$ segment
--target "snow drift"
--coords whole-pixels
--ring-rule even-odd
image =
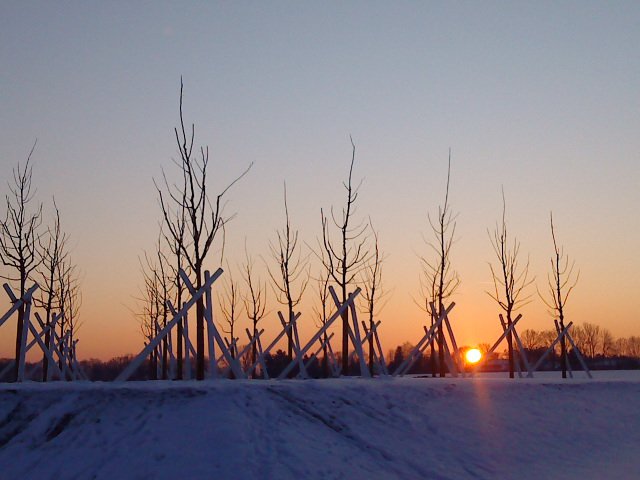
[[[400,378],[367,380],[353,379],[286,381],[151,382],[120,384],[48,384],[5,385],[0,388],[0,478],[76,479],[186,479],[193,478],[240,479],[447,479],[640,478],[640,382],[633,380],[599,381],[551,381],[541,380]]]

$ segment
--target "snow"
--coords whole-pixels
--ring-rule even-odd
[[[581,377],[562,381],[557,373],[530,379],[505,380],[504,374],[454,379],[404,378],[262,381],[163,382],[30,384],[0,386],[0,478],[76,479],[187,479],[192,478],[255,479],[547,479],[640,478],[640,372],[597,372],[593,382]]]

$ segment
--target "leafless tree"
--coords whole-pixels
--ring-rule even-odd
[[[374,331],[374,317],[378,314],[382,307],[380,304],[384,297],[385,293],[382,287],[382,270],[383,256],[379,246],[378,232],[374,229],[370,220],[371,229],[373,238],[373,254],[369,258],[363,271],[362,280],[363,287],[364,309],[368,319],[370,332]],[[368,365],[370,373],[373,377],[374,372],[373,368],[374,346],[375,340],[372,333],[369,342],[369,360]]]
[[[285,225],[283,229],[277,231],[277,242],[270,242],[269,247],[273,258],[276,262],[279,270],[277,273],[268,268],[268,273],[271,279],[277,301],[287,307],[287,323],[291,322],[295,315],[294,309],[299,303],[306,289],[309,279],[309,274],[307,266],[307,258],[302,255],[298,230],[292,229],[287,200],[287,191],[285,182],[284,191]],[[287,352],[288,362],[292,361],[292,347],[293,343],[292,328],[288,332]]]
[[[244,274],[244,278],[248,291],[244,298],[244,304],[247,315],[252,327],[252,335],[255,340],[258,333],[258,324],[265,314],[266,310],[266,283],[261,283],[259,278],[256,278],[254,271],[254,263],[252,258],[248,252],[245,244],[245,256],[246,260],[243,266]],[[251,351],[251,364],[256,363],[258,342],[254,341]]]
[[[184,293],[186,288],[180,274],[181,270],[189,275],[189,270],[185,260],[186,224],[186,206],[187,178],[183,171],[182,179],[184,184],[174,194],[182,193],[182,200],[179,204],[175,201],[171,212],[164,207],[163,221],[171,224],[170,228],[162,225],[160,231],[169,250],[172,260],[167,257],[166,266],[172,278],[175,304],[179,310],[182,306]],[[177,379],[182,381],[184,372],[184,321],[181,317],[176,324],[176,345]],[[162,191],[156,186],[160,198],[162,198]],[[162,177],[167,185],[166,177]]]
[[[558,246],[556,238],[552,212],[550,215],[550,223],[554,249],[554,254],[551,260],[551,273],[548,277],[548,300],[542,295],[539,296],[558,320],[560,329],[564,330],[565,309],[566,303],[579,278],[579,273],[574,271],[575,262],[569,262],[569,258],[564,253],[564,249]],[[562,377],[566,379],[566,340],[564,336],[560,342],[561,358]]]
[[[603,357],[607,357],[611,355],[615,352],[615,341],[610,331],[606,328],[602,328],[600,338],[600,351]]]
[[[640,337],[636,336],[631,336],[627,338],[622,338],[618,339],[615,343],[615,347],[617,351],[618,355],[623,356],[634,358],[640,358]]]
[[[584,350],[584,352],[588,357],[593,359],[596,355],[600,342],[601,334],[601,330],[600,326],[588,322],[584,322],[581,327],[582,335],[582,339],[580,348]]]
[[[61,262],[65,262],[69,254],[66,248],[68,237],[61,229],[60,214],[54,198],[55,217],[53,225],[47,229],[47,236],[39,238],[39,249],[42,262],[38,270],[41,278],[40,283],[39,295],[35,300],[36,305],[44,309],[45,315],[45,324],[47,328],[44,343],[51,350],[54,337],[50,329],[54,313],[61,310],[61,306],[58,293],[59,283],[57,279],[58,268]],[[47,355],[43,355],[42,380],[47,382],[49,373],[49,361]]]
[[[159,198],[168,235],[182,252],[195,280],[194,285],[196,289],[200,289],[204,282],[204,273],[203,264],[217,236],[231,217],[225,216],[223,198],[231,187],[247,174],[252,164],[225,187],[211,200],[208,191],[208,179],[209,151],[208,147],[200,147],[199,151],[194,152],[195,127],[192,123],[189,134],[186,128],[183,113],[183,84],[181,79],[179,116],[180,120],[180,127],[174,129],[181,159],[175,162],[182,173],[181,187],[168,181],[167,177],[163,174],[164,186],[158,189]],[[204,301],[201,297],[196,304],[196,379],[204,380]],[[176,212],[182,212],[187,220],[182,243],[178,242],[181,234],[176,225]]]
[[[444,204],[438,207],[438,215],[435,222],[429,214],[428,219],[434,239],[426,243],[434,250],[435,258],[421,257],[423,273],[422,283],[425,289],[425,308],[430,317],[432,326],[435,321],[445,311],[445,301],[451,297],[460,283],[458,275],[451,267],[450,254],[455,234],[456,222],[449,203],[449,194],[451,163],[451,151],[449,152],[446,187]],[[444,327],[441,322],[437,332],[439,371],[441,377],[445,377],[444,346]],[[432,374],[435,375],[434,354],[434,346],[432,341],[431,346]],[[432,311],[430,303],[433,301],[436,311]],[[431,293],[431,300],[427,297]]]
[[[151,342],[158,333],[158,328],[161,316],[162,307],[161,290],[159,283],[158,267],[149,255],[145,253],[144,260],[140,259],[140,266],[144,281],[144,287],[142,295],[139,299],[142,305],[141,311],[136,314],[140,320],[141,331],[147,342]],[[157,379],[159,355],[157,348],[150,353],[149,360],[149,379]]]
[[[1,278],[18,283],[20,298],[24,298],[27,288],[27,283],[32,273],[39,266],[41,259],[37,251],[42,219],[42,204],[38,205],[32,212],[30,206],[34,199],[35,191],[32,187],[32,169],[30,163],[36,144],[35,142],[22,169],[19,163],[13,170],[13,183],[8,184],[10,193],[6,195],[6,211],[5,218],[0,221],[0,258],[4,266],[9,267],[9,273],[1,275]],[[15,357],[14,378],[18,379],[18,366],[22,348],[21,340],[24,321],[25,308],[23,304],[18,310]]]
[[[529,261],[521,265],[519,261],[520,243],[515,237],[511,243],[508,234],[506,215],[506,202],[503,188],[502,193],[502,214],[501,223],[496,225],[493,234],[489,233],[490,240],[495,254],[499,263],[495,269],[493,264],[489,263],[494,286],[493,292],[487,292],[498,304],[505,313],[507,328],[512,327],[514,312],[530,301],[530,295],[524,294],[526,288],[530,286],[534,280],[528,278],[529,270]],[[513,336],[511,330],[507,335],[509,370],[509,378],[514,378]]]
[[[162,244],[163,235],[161,231],[157,244],[156,254],[157,266],[154,272],[157,278],[158,294],[159,323],[162,328],[166,326],[169,314],[168,303],[171,297],[171,289],[174,277],[170,272],[170,265],[167,257],[163,251]],[[161,363],[162,380],[168,379],[168,368],[169,364],[168,353],[168,337],[166,336],[162,340]]]
[[[363,222],[355,226],[352,225],[355,207],[362,181],[355,188],[352,182],[356,148],[351,138],[352,154],[347,182],[343,184],[347,194],[346,203],[342,210],[341,218],[337,218],[332,207],[329,219],[321,209],[321,215],[323,234],[322,247],[327,255],[318,255],[324,262],[325,267],[340,290],[342,303],[346,301],[349,293],[348,288],[358,276],[366,263],[368,257],[367,240],[367,234],[368,224]],[[345,309],[342,315],[342,371],[344,375],[349,375],[349,309]],[[331,228],[336,228],[339,232],[338,241],[331,240]]]
[[[321,328],[326,324],[329,317],[329,310],[328,305],[330,294],[329,287],[331,276],[327,269],[323,269],[317,280],[317,289],[319,301],[319,306],[314,306],[314,310],[316,317],[316,327]],[[324,378],[328,378],[330,373],[329,368],[328,334],[326,329],[323,334],[323,352],[322,369]]]
[[[526,329],[520,333],[520,337],[522,341],[523,347],[527,350],[535,350],[542,347],[544,343],[540,332],[532,329]]]
[[[229,348],[232,358],[237,358],[237,339],[235,335],[235,328],[239,313],[241,297],[238,283],[234,280],[229,268],[227,268],[228,274],[224,283],[224,290],[222,295],[218,295],[218,299],[221,311],[224,317],[227,327],[223,327],[223,331],[228,334],[228,338]]]
[[[59,262],[58,267],[57,279],[58,285],[58,303],[60,307],[61,315],[61,319],[59,327],[60,333],[60,340],[59,351],[62,352],[67,348],[69,366],[71,367],[76,354],[75,349],[77,333],[82,324],[79,318],[80,309],[82,302],[82,298],[80,286],[80,276],[76,265],[72,262],[70,257],[67,257],[65,261]],[[65,345],[64,340],[68,333],[68,337]]]

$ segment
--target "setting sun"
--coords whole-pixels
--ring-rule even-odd
[[[473,348],[468,350],[465,355],[466,361],[471,364],[475,364],[475,363],[479,362],[482,357],[482,353],[477,349]]]

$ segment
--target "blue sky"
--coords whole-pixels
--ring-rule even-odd
[[[253,161],[253,172],[229,195],[228,211],[238,213],[229,232],[230,265],[243,255],[244,238],[254,255],[267,255],[267,241],[282,222],[282,182],[287,181],[292,215],[304,240],[312,246],[320,232],[319,207],[339,206],[350,154],[349,134],[357,145],[356,177],[363,178],[359,216],[373,218],[388,258],[385,279],[393,295],[382,315],[390,344],[420,334],[420,315],[410,298],[417,293],[419,268],[415,256],[425,251],[426,217],[442,200],[448,150],[452,149],[452,202],[458,216],[458,238],[452,260],[463,281],[457,299],[459,334],[469,342],[487,341],[498,332],[495,307],[485,294],[492,252],[487,233],[500,214],[500,187],[504,185],[511,229],[531,258],[532,269],[542,290],[551,250],[547,216],[553,208],[562,242],[582,272],[571,310],[577,320],[607,325],[616,336],[638,333],[638,245],[640,86],[640,7],[637,2],[192,2],[185,4],[165,2],[4,3],[0,7],[0,162],[4,184],[13,165],[24,160],[35,138],[34,179],[46,210],[54,193],[74,245],[74,255],[84,275],[85,346],[104,356],[99,339],[110,339],[113,352],[129,351],[141,342],[130,313],[140,280],[136,257],[154,245],[159,214],[152,182],[177,154],[174,137],[181,75],[185,83],[185,116],[196,125],[196,142],[210,146],[215,185],[222,186]],[[550,319],[537,297],[524,313],[528,328],[550,328]],[[121,331],[134,340],[122,347],[114,346]]]

